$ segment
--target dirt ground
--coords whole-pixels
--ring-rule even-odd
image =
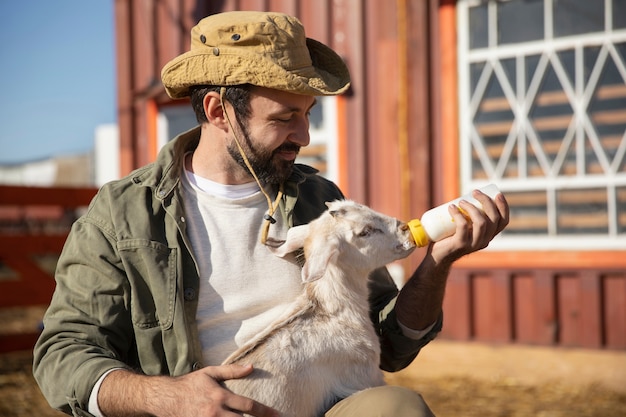
[[[497,346],[475,343],[464,343],[436,340],[424,349],[411,366],[401,372],[386,375],[388,383],[407,386],[420,392],[438,417],[566,417],[626,417],[626,351],[594,351],[571,349],[534,347],[511,345]],[[0,417],[32,416],[49,417],[64,415],[48,407],[31,375],[31,351],[0,355]]]
[[[436,340],[426,347],[409,367],[401,372],[387,375],[387,383],[407,386],[421,393],[437,417],[525,417],[529,416],[542,417],[626,417],[626,352],[537,347],[514,345],[497,346],[477,343],[464,343]]]

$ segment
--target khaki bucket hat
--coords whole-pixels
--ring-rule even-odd
[[[269,12],[235,11],[212,15],[201,20],[191,31],[191,47],[189,51],[175,58],[164,66],[161,75],[167,94],[172,98],[181,98],[189,95],[189,87],[196,85],[210,85],[223,86],[249,84],[306,95],[335,95],[346,91],[350,84],[349,71],[340,56],[327,46],[305,36],[304,27],[297,18],[279,13]]]

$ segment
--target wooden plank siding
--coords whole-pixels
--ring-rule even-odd
[[[96,188],[58,188],[10,186],[0,185],[0,313],[16,309],[48,305],[55,287],[53,273],[55,264],[62,249],[71,225],[80,213],[80,209],[87,206],[96,192]],[[17,334],[0,332],[0,352],[4,352],[25,349],[31,349],[38,335],[38,329],[34,328],[29,331]],[[17,208],[22,217],[6,216],[7,211],[1,209]],[[38,213],[37,217],[32,216],[33,211]]]
[[[503,269],[453,268],[449,279],[444,302],[444,326],[442,337],[454,340],[473,340],[492,343],[518,343],[570,347],[626,349],[626,271],[611,269]]]
[[[226,0],[218,2],[187,0],[116,0],[119,121],[121,140],[121,171],[125,174],[153,159],[156,146],[154,123],[159,106],[173,105],[160,84],[160,69],[170,59],[188,49],[190,28],[202,17],[222,11],[235,10],[267,10],[283,12],[298,16],[304,23],[307,35],[331,46],[345,59],[352,75],[352,87],[348,93],[338,98],[338,183],[348,197],[405,220],[416,217],[428,209],[457,197],[460,193],[458,86],[455,0],[398,0],[381,2],[377,0]],[[492,342],[613,348],[626,348],[626,262],[623,251],[484,251],[462,259],[451,272],[446,293],[444,337],[459,340],[479,340]],[[545,203],[545,195],[528,193],[513,196],[511,202],[523,208]],[[528,216],[515,220],[511,228],[542,227],[546,220]],[[401,264],[408,273],[415,268],[427,251],[422,248]],[[545,93],[537,98],[544,104],[564,101],[562,96]],[[504,100],[485,101],[486,110],[495,110],[508,105]],[[535,120],[538,130],[567,119]],[[614,88],[600,90],[601,95],[623,97],[624,91]],[[614,148],[620,144],[615,137],[602,137],[603,146]],[[562,192],[559,196],[561,205],[581,196]],[[494,142],[489,149],[490,154],[499,155],[502,146]],[[604,224],[607,219],[600,217],[583,219],[594,224]],[[617,115],[606,113],[594,116],[610,122]],[[301,153],[303,157],[315,159],[316,148]],[[492,126],[485,124],[481,129],[508,129],[510,125]],[[559,151],[548,143],[546,149],[551,155]]]
[[[339,2],[327,0],[313,2],[306,0],[263,1],[227,0],[220,2],[120,0],[115,2],[118,79],[118,100],[122,175],[153,160],[156,148],[156,116],[159,106],[172,104],[160,83],[160,69],[171,59],[189,48],[189,32],[196,21],[207,15],[228,10],[269,10],[294,14],[302,20],[308,36],[333,47],[345,60],[351,72],[352,89],[338,100],[339,171],[338,182],[346,196],[369,205],[376,209],[407,220],[435,205],[432,148],[435,111],[431,102],[439,95],[437,86],[430,82],[432,73],[438,71],[439,61],[432,45],[436,41],[437,25],[430,22],[437,16],[438,1],[402,0],[391,2],[348,0]],[[417,267],[417,260],[406,261],[407,269]],[[398,19],[403,21],[403,30],[399,30]]]

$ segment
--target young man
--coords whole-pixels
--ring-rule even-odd
[[[164,66],[162,77],[167,93],[174,98],[190,96],[200,126],[177,137],[160,152],[156,162],[102,188],[85,215],[74,224],[58,264],[55,293],[44,320],[44,330],[35,348],[34,374],[51,405],[73,415],[134,416],[223,416],[247,414],[260,417],[277,415],[273,409],[223,389],[219,381],[249,376],[252,366],[219,366],[227,355],[274,320],[300,290],[300,267],[270,254],[262,243],[269,237],[283,239],[289,227],[315,219],[326,207],[324,203],[343,197],[339,189],[306,166],[293,164],[300,148],[309,144],[308,115],[318,95],[340,94],[349,87],[349,73],[342,60],[330,48],[305,37],[301,24],[295,18],[276,13],[232,12],[205,17],[192,31],[192,49]],[[431,245],[425,259],[399,293],[385,268],[372,274],[370,309],[375,327],[381,336],[381,368],[392,372],[408,365],[418,353],[441,330],[443,293],[449,268],[457,258],[485,247],[508,223],[508,206],[501,194],[494,200],[476,191],[484,213],[469,204],[461,203],[471,222],[455,207],[449,209],[457,224],[456,235]],[[426,416],[433,415],[417,393],[398,387],[379,387],[361,392],[338,402],[326,416]]]

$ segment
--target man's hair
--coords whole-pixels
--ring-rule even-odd
[[[223,100],[228,102],[234,107],[236,119],[241,122],[245,122],[251,116],[250,97],[250,85],[237,85],[233,86],[225,87],[225,91],[223,96]],[[198,123],[202,124],[208,121],[204,110],[203,101],[205,96],[210,92],[215,92],[220,93],[222,86],[205,86],[196,86],[190,87],[190,98],[192,107],[194,110]]]

